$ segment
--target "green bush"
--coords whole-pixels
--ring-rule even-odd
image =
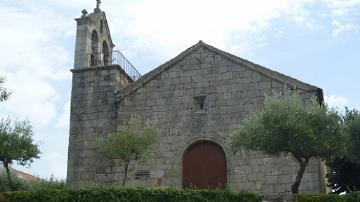
[[[179,201],[210,202],[215,202],[219,201],[224,202],[260,202],[263,198],[253,193],[245,192],[234,192],[218,190],[214,190],[210,191],[206,190],[190,190],[168,189],[157,189],[135,188],[113,187],[108,188],[102,187],[97,188],[81,189],[70,188],[60,189],[43,189],[3,193],[5,199],[11,202],[175,202]]]
[[[351,193],[344,195],[335,195],[331,194],[327,195],[298,195],[294,197],[294,202],[360,202],[360,192],[351,192]]]
[[[12,191],[8,185],[8,181],[6,173],[4,171],[0,170],[0,192]],[[16,190],[22,190],[26,188],[26,184],[25,180],[22,179],[16,176],[18,175],[11,173],[11,178],[13,179],[13,183]]]
[[[337,195],[332,195],[328,194],[330,195],[298,195],[294,197],[294,202],[345,202],[344,197]]]
[[[25,183],[25,187],[22,189],[18,189],[19,191],[22,190],[29,190],[46,189],[64,189],[65,187],[65,181],[63,180],[55,180],[51,178],[48,180],[39,179],[31,180],[26,180]]]

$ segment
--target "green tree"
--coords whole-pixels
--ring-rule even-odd
[[[330,156],[340,151],[343,147],[342,118],[337,112],[319,104],[315,98],[308,100],[304,100],[298,92],[273,93],[274,95],[265,97],[264,106],[262,110],[252,115],[246,119],[235,132],[232,138],[232,147],[235,152],[242,148],[254,150],[259,150],[271,155],[277,156],[283,153],[290,153],[299,164],[299,169],[295,180],[291,186],[291,190],[294,195],[299,193],[298,189],[307,165],[311,157],[325,157]]]
[[[350,111],[347,107],[345,110],[344,120],[345,126],[345,131],[347,135],[348,139],[346,150],[346,156],[348,156],[352,161],[360,164],[360,115],[360,111],[354,109]]]
[[[360,189],[360,164],[357,163],[350,160],[348,157],[344,156],[345,157],[336,157],[330,158],[326,160],[326,164],[328,168],[326,176],[328,180],[328,185],[331,189],[333,194],[339,194],[343,192],[349,193],[350,192],[355,191],[359,191]]]
[[[156,142],[156,131],[155,129],[148,120],[145,125],[139,124],[136,119],[130,119],[130,121],[124,124],[117,132],[108,134],[107,136],[98,140],[98,144],[99,148],[108,158],[113,159],[119,159],[123,161],[124,165],[124,173],[122,181],[122,185],[125,185],[127,179],[128,173],[128,167],[131,161],[135,161],[142,157],[147,150]]]
[[[38,145],[33,142],[33,133],[32,128],[28,121],[19,121],[17,120],[13,121],[9,118],[3,119],[0,120],[0,159],[5,169],[7,175],[9,187],[13,190],[17,189],[16,188],[13,183],[11,177],[9,166],[15,161],[20,165],[27,165],[33,162],[34,159],[39,158],[40,151],[39,150]]]
[[[343,118],[345,127],[344,131],[347,137],[346,149],[343,154],[333,157],[327,159],[328,173],[327,171],[328,184],[332,189],[334,193],[348,192],[360,190],[360,131],[360,112],[357,110],[350,110],[346,107],[345,112]]]
[[[10,95],[11,93],[11,92],[7,90],[7,89],[2,86],[5,81],[5,78],[4,77],[0,77],[0,102],[6,101]]]

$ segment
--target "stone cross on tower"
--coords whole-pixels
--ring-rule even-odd
[[[97,1],[96,8],[94,10],[95,13],[97,13],[101,11],[100,8],[101,0],[95,0]]]

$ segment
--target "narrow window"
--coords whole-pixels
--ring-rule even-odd
[[[102,53],[103,57],[103,62],[104,66],[110,65],[111,63],[110,57],[110,53],[108,45],[106,41],[103,41]]]
[[[103,28],[104,24],[103,26],[103,20],[100,20],[100,33],[103,33]]]
[[[98,32],[97,34],[96,30],[93,30],[91,37],[91,43],[92,51],[93,53],[98,51],[99,41]]]
[[[90,54],[90,66],[95,66],[95,55],[94,54]]]

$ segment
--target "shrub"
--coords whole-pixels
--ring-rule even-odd
[[[26,186],[21,190],[28,190],[45,189],[64,189],[65,187],[65,181],[63,180],[55,180],[51,178],[48,180],[39,179],[33,180],[27,180],[25,183]]]
[[[0,171],[0,192],[12,191],[11,190],[11,188],[9,186],[7,176],[5,172],[1,170]],[[26,188],[26,184],[25,180],[22,179],[16,176],[18,175],[11,173],[11,177],[13,180],[13,186],[14,186],[16,190],[22,190]]]
[[[79,189],[74,188],[56,189],[46,189],[3,193],[4,197],[10,202],[71,202],[69,201],[78,202],[166,202],[186,201],[203,202],[213,202],[217,201],[228,202],[260,202],[263,198],[253,193],[245,192],[234,192],[219,190],[191,190],[167,189],[153,189],[139,188],[117,187],[97,187],[99,188]]]
[[[351,193],[344,195],[336,195],[332,194],[326,195],[300,195],[294,196],[294,202],[359,202],[360,200],[360,192],[351,192]]]

